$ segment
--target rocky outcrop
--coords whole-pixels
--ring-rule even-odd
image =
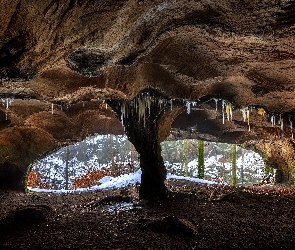
[[[162,93],[169,100],[183,101],[184,112],[172,124],[170,139],[189,137],[233,143],[241,143],[248,141],[270,140],[275,142],[284,138],[284,146],[293,141],[293,125],[295,114],[295,45],[295,20],[292,14],[295,8],[295,2],[291,0],[269,0],[257,1],[243,0],[201,1],[127,0],[105,0],[101,1],[57,0],[32,1],[22,0],[3,0],[0,6],[0,93],[4,105],[0,107],[0,135],[6,135],[6,129],[18,131],[24,128],[32,129],[38,127],[36,134],[43,132],[45,139],[51,142],[48,147],[38,149],[38,155],[31,153],[24,165],[55,148],[95,133],[123,133],[122,127],[111,110],[104,105],[101,100],[131,100],[139,93],[148,89]],[[10,164],[20,166],[14,161],[6,161],[6,155],[0,158],[1,164]],[[272,158],[266,149],[256,148],[270,157],[275,162],[279,158]],[[161,122],[170,125],[175,114]],[[1,139],[0,145],[6,153],[6,139]],[[276,167],[285,171],[285,167],[278,160]],[[6,98],[16,100],[7,106]],[[190,103],[191,114],[184,113]],[[19,157],[27,151],[23,149],[15,157]],[[275,143],[278,153],[283,149]],[[167,128],[160,133],[167,136]],[[291,161],[287,161],[289,168],[293,168]]]
[[[259,153],[263,158],[267,165],[279,170],[280,175],[277,179],[278,182],[288,182],[294,185],[295,181],[295,146],[293,140],[279,140],[273,141],[263,140],[261,141],[249,141],[244,143],[244,146],[253,150]]]

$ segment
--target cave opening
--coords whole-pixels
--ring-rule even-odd
[[[28,176],[27,185],[30,190],[39,191],[63,191],[86,190],[90,188],[98,187],[102,184],[101,180],[111,181],[112,179],[119,178],[124,174],[127,178],[138,173],[140,177],[139,159],[139,155],[132,144],[125,135],[110,135],[97,135],[89,137],[82,141],[72,145],[62,148],[48,156],[35,162],[32,166],[31,170]],[[198,155],[198,147],[201,140],[193,139],[185,139],[172,141],[166,140],[161,143],[161,153],[168,177],[178,176],[180,178],[192,178],[196,180],[199,176],[200,172],[198,168],[198,163],[202,160],[200,155]],[[205,180],[212,183],[216,183],[228,185],[232,185],[232,144],[211,142],[204,141],[204,175],[199,181]],[[236,155],[236,164],[237,186],[247,186],[260,183],[264,180],[271,181],[274,176],[274,171],[271,167],[267,166],[259,154],[241,147],[237,146]],[[140,178],[135,182],[140,183]]]
[[[210,98],[203,100],[191,101],[180,99],[173,99],[168,97],[156,90],[149,89],[141,92],[131,100],[120,100],[108,99],[103,102],[111,107],[121,122],[125,132],[126,136],[93,136],[79,143],[75,151],[71,145],[61,150],[60,155],[63,155],[64,161],[53,160],[53,166],[63,165],[62,174],[65,180],[57,180],[50,184],[44,179],[43,187],[48,188],[69,190],[99,184],[99,180],[106,175],[114,177],[140,169],[141,175],[139,193],[140,199],[149,199],[165,198],[168,193],[165,184],[167,173],[190,177],[198,177],[209,181],[222,182],[232,185],[248,185],[260,182],[263,178],[263,161],[261,157],[253,162],[249,159],[238,164],[238,170],[230,170],[233,162],[227,154],[218,152],[218,146],[228,151],[231,146],[226,147],[212,141],[212,136],[206,141],[209,129],[214,140],[214,133],[222,138],[220,131],[226,131],[229,127],[232,131],[233,110],[231,103],[221,100],[221,113],[218,112],[218,99]],[[215,164],[203,163],[203,174],[200,173],[200,153],[195,150],[204,140],[206,145],[205,153],[207,162],[214,152]],[[39,169],[47,165],[39,162],[35,164],[34,171],[29,174],[28,186],[36,185],[41,181]],[[93,166],[86,159],[90,143],[95,156],[92,160]],[[169,147],[177,148],[176,152],[182,152],[179,159],[171,159],[173,153],[169,152]],[[108,149],[109,158],[103,160],[99,152],[99,147]],[[238,147],[236,160],[240,161],[240,157],[244,158],[244,149]],[[247,162],[257,167],[254,171],[246,168]],[[121,148],[129,148],[129,153],[125,150],[125,157],[119,150],[119,144]],[[70,166],[70,161],[76,165],[81,167],[76,170]],[[206,105],[215,105],[214,110],[206,109]],[[243,131],[240,127],[237,132],[248,131],[248,123]],[[238,140],[242,133],[236,133],[234,139]],[[61,175],[56,172],[49,171],[51,175]],[[252,176],[248,174],[244,172],[252,171]],[[71,172],[80,172],[77,176]],[[98,143],[99,140],[106,144],[102,147],[102,142]],[[193,156],[189,155],[189,151],[193,152]],[[223,138],[228,138],[226,132]],[[71,161],[70,154],[74,155]],[[251,159],[255,159],[252,153]],[[202,161],[205,162],[204,155]],[[210,168],[215,169],[210,172]]]

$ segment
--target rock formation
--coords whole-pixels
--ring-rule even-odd
[[[114,113],[102,100],[130,101],[139,93],[148,89],[161,93],[171,100],[183,100],[183,113],[174,120],[169,138],[196,138],[233,143],[242,143],[259,151],[269,163],[284,172],[284,180],[295,182],[294,161],[293,125],[295,114],[295,38],[294,0],[223,0],[219,1],[199,0],[170,1],[166,0],[104,0],[100,1],[88,0],[83,1],[77,0],[2,0],[0,11],[0,94],[3,104],[0,109],[0,188],[20,189],[30,163],[57,148],[95,133],[123,133],[123,129]],[[172,114],[164,127],[171,126]]]

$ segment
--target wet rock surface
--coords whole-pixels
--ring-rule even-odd
[[[15,192],[1,191],[0,220],[0,249],[58,249],[69,248],[90,249],[189,249],[193,248],[202,249],[292,249],[295,243],[292,236],[295,232],[293,207],[295,192],[293,188],[282,185],[265,184],[246,188],[234,188],[229,186],[197,184],[181,180],[167,180],[166,184],[170,192],[169,197],[165,200],[148,203],[141,207],[127,206],[122,206],[127,196],[136,205],[138,201],[138,194],[135,187],[124,188],[124,196],[121,190],[109,190],[89,193],[73,194],[32,193],[26,194]],[[11,224],[3,223],[3,219],[11,213],[15,215],[21,211],[29,211],[36,211],[34,216],[29,219],[39,218],[37,211],[41,211],[46,220],[27,226],[20,224]],[[117,205],[117,209],[109,209],[110,204]],[[43,213],[50,207],[50,213]],[[107,198],[112,196],[117,199]]]

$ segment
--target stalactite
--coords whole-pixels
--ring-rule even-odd
[[[51,113],[53,116],[54,110],[54,104],[52,102],[51,107]]]

